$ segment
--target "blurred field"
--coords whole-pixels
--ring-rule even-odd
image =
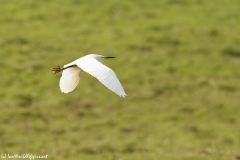
[[[93,0],[82,1],[78,0],[13,0],[9,1],[3,0],[0,6],[0,89],[0,153],[47,155],[52,160],[195,160],[240,160],[240,69],[240,18],[239,14],[240,4],[239,0],[140,0],[131,1],[125,0],[118,1],[114,0],[101,1]],[[115,71],[128,95],[124,100],[106,88],[90,75],[84,73],[81,82],[74,92],[66,95],[61,93],[58,85],[61,74],[53,75],[50,70],[58,65],[63,65],[89,53],[116,56],[117,58],[103,62]]]

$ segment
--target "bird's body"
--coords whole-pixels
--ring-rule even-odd
[[[125,97],[126,95],[122,86],[116,75],[113,70],[106,66],[102,64],[102,60],[108,58],[114,58],[114,57],[98,55],[96,54],[89,54],[74,61],[66,65],[63,66],[65,67],[61,69],[60,67],[56,68],[53,68],[54,74],[63,71],[62,76],[60,79],[60,83],[59,83],[61,91],[64,93],[68,93],[74,90],[78,84],[80,80],[81,76],[83,72],[84,71],[90,74],[96,78],[104,85],[109,89],[116,93],[117,94],[121,97]]]

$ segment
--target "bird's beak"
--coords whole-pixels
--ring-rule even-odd
[[[114,58],[116,57],[110,56],[102,56],[102,58]]]

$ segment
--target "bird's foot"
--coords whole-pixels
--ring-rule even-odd
[[[64,68],[60,68],[59,64],[58,67],[52,69],[51,71],[55,72],[54,73],[53,75],[60,72],[64,70]]]

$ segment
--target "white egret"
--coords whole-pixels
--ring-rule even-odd
[[[102,64],[102,60],[108,58],[115,58],[111,56],[105,56],[94,54],[89,54],[74,61],[66,65],[62,68],[61,69],[59,65],[57,68],[53,68],[52,71],[54,71],[54,74],[63,71],[62,76],[60,79],[60,90],[64,93],[68,93],[74,90],[78,84],[80,80],[81,76],[83,72],[84,71],[88,73],[96,78],[104,85],[109,89],[116,93],[117,94],[121,97],[125,97],[126,95],[122,86],[116,75],[113,70],[106,66]]]

